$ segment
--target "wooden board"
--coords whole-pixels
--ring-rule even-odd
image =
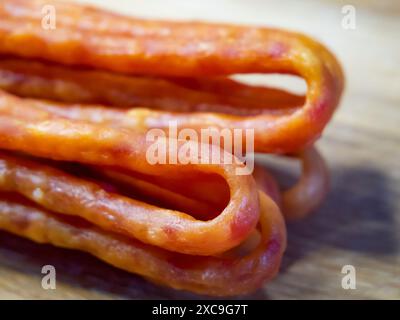
[[[323,41],[335,52],[343,63],[347,77],[347,90],[340,108],[318,144],[330,164],[332,180],[332,189],[326,202],[311,218],[288,226],[288,246],[281,271],[275,281],[247,298],[267,299],[300,298],[323,299],[400,298],[400,40],[400,5],[398,1],[280,1],[251,0],[247,1],[224,0],[180,1],[146,0],[93,0],[86,2],[96,3],[134,15],[159,18],[196,19],[276,26],[302,31]],[[149,283],[139,277],[114,269],[85,254],[40,245],[0,232],[0,298],[68,299],[121,298],[145,299],[158,298],[204,298],[195,295],[162,288]],[[41,289],[41,267],[47,264],[53,264],[57,270],[57,290],[46,290]],[[356,269],[356,290],[345,290],[341,288],[342,266],[352,264]],[[352,3],[356,9],[356,30],[347,30],[342,27],[342,5]],[[294,180],[297,172],[296,164],[284,162],[275,169],[286,185]],[[292,80],[289,86],[298,86]]]

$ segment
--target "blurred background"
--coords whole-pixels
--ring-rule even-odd
[[[317,145],[328,161],[331,171],[331,191],[325,204],[311,217],[288,226],[288,247],[280,274],[270,285],[245,298],[258,299],[328,299],[378,299],[383,298],[400,299],[400,84],[400,1],[361,0],[357,1],[312,0],[125,0],[87,0],[82,2],[97,5],[119,12],[138,17],[181,20],[197,20],[271,26],[303,32],[326,44],[337,56],[343,65],[347,80],[345,93],[339,109]],[[0,277],[0,297],[20,298],[205,298],[155,286],[138,277],[114,269],[86,255],[33,244],[15,237],[0,233],[0,271],[7,271],[15,285]],[[245,76],[245,81],[277,85],[296,91],[306,91],[304,82],[293,77],[273,76]],[[44,257],[47,264],[55,264],[60,280],[56,291],[46,292],[37,288]],[[298,164],[289,161],[275,162],[274,169],[285,185],[294,182],[299,171]],[[355,290],[344,290],[341,285],[343,266],[351,264],[356,268],[357,286]],[[274,160],[265,158],[267,164]]]

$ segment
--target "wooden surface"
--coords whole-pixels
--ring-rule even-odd
[[[279,276],[266,287],[245,298],[270,299],[295,298],[329,298],[340,299],[381,298],[400,299],[400,40],[400,3],[396,1],[298,1],[180,0],[167,1],[143,0],[129,0],[123,1],[93,0],[88,2],[96,3],[138,16],[185,19],[197,19],[278,26],[302,31],[319,39],[328,45],[343,63],[347,77],[347,90],[340,108],[318,144],[330,164],[332,180],[332,189],[326,202],[311,218],[288,226],[288,247]],[[114,269],[85,254],[40,245],[0,232],[0,298],[68,299],[73,298],[135,298],[204,298],[198,296],[155,286],[138,277]],[[41,288],[41,267],[47,264],[53,264],[57,270],[57,289],[46,291]],[[341,288],[342,266],[352,264],[356,269],[357,289],[345,290]],[[274,169],[286,185],[295,180],[298,169],[295,163],[279,163]],[[342,4],[353,4],[356,9],[356,30],[342,29]],[[289,86],[297,89],[303,86],[289,78]],[[283,79],[268,79],[281,84]]]

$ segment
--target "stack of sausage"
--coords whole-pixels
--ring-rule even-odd
[[[44,0],[2,0],[0,8],[0,228],[34,241],[87,252],[114,266],[143,276],[157,283],[202,294],[221,296],[244,294],[255,290],[276,275],[286,244],[285,219],[302,218],[318,206],[327,192],[327,171],[323,160],[313,145],[330,119],[339,101],[344,84],[342,71],[334,56],[322,45],[301,34],[274,29],[193,22],[173,22],[136,19],[68,2]],[[145,133],[154,128],[166,129],[172,121],[180,129],[189,128],[198,131],[205,128],[254,130],[254,152],[296,156],[302,164],[301,178],[292,188],[281,191],[274,177],[258,166],[253,174],[237,175],[237,169],[245,164],[240,161],[209,163],[149,163],[146,154],[150,144]],[[307,93],[303,96],[276,89],[246,85],[231,79],[233,75],[247,73],[278,73],[300,76],[307,82]],[[43,8],[50,5],[54,10],[56,25],[51,29],[43,26]],[[209,144],[209,152],[223,154],[217,146]],[[189,141],[176,140],[178,148]]]

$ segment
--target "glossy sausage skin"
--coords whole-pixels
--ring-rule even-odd
[[[286,231],[283,217],[294,220],[305,217],[323,201],[328,189],[328,173],[324,160],[313,145],[322,132],[338,105],[344,84],[343,72],[334,56],[321,44],[301,34],[269,28],[195,22],[176,22],[136,19],[65,1],[27,0],[4,0],[0,7],[0,228],[35,241],[88,252],[114,266],[143,276],[159,284],[203,294],[225,296],[249,293],[276,276],[286,245]],[[237,159],[232,163],[204,164],[150,164],[145,155],[150,146],[145,134],[152,128],[167,129],[172,122],[178,124],[178,130],[187,128],[199,131],[204,128],[254,129],[254,151],[293,156],[301,162],[302,171],[299,181],[287,190],[281,190],[274,177],[259,165],[252,175],[238,175],[236,170],[245,166]],[[283,73],[301,77],[307,82],[307,93],[303,96],[272,88],[251,86],[232,80],[231,76],[245,73]],[[56,29],[46,30],[42,27],[43,5],[53,5],[57,16]],[[206,145],[212,154],[221,157],[227,152],[214,145]],[[199,147],[198,142],[174,141],[179,149],[186,143]]]
[[[303,35],[275,29],[192,22],[151,21],[121,16],[95,8],[57,1],[37,0],[19,0],[15,1],[3,1],[0,5],[0,53],[9,55],[46,60],[70,66],[82,66],[134,75],[199,78],[221,76],[244,73],[283,73],[297,75],[305,79],[308,88],[304,105],[294,113],[273,119],[268,115],[237,116],[229,114],[201,113],[191,116],[186,113],[178,114],[165,111],[151,112],[138,110],[137,115],[144,127],[167,127],[171,120],[176,120],[181,128],[202,128],[205,124],[223,128],[251,128],[255,130],[255,141],[256,151],[282,153],[301,150],[305,146],[316,140],[331,117],[339,101],[344,83],[342,71],[334,56],[321,44]],[[53,30],[42,29],[42,6],[54,4],[57,15],[57,27]]]

